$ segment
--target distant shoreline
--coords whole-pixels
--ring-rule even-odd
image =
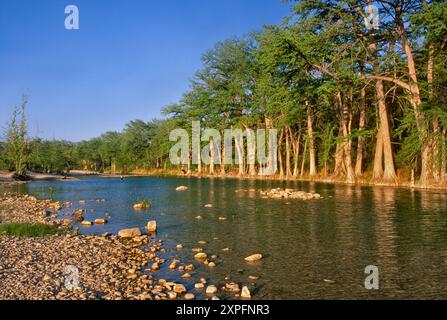
[[[80,177],[95,176],[105,178],[119,178],[142,177],[163,177],[211,179],[230,179],[262,181],[277,181],[288,182],[292,181],[301,182],[311,182],[338,185],[380,187],[388,187],[405,189],[422,190],[442,191],[447,192],[447,186],[439,186],[421,187],[417,185],[413,185],[409,182],[405,182],[397,184],[375,183],[370,182],[367,178],[357,180],[356,183],[348,183],[342,180],[333,179],[328,177],[324,178],[320,177],[315,178],[299,177],[280,177],[279,175],[271,176],[248,176],[250,175],[240,176],[237,174],[228,173],[224,175],[217,174],[213,175],[205,173],[200,174],[194,173],[185,174],[177,171],[165,170],[135,171],[129,174],[117,174],[78,170],[73,170],[66,176],[55,174],[28,173],[30,180],[25,182],[12,179],[13,173],[0,171],[0,183],[4,182],[11,183],[23,183],[35,181],[79,181]]]
[[[218,174],[212,175],[205,173],[200,174],[194,173],[184,174],[178,171],[166,170],[153,170],[149,171],[137,171],[127,175],[122,175],[122,177],[163,177],[211,179],[231,179],[261,181],[298,182],[310,182],[330,184],[334,185],[355,186],[382,187],[387,187],[404,189],[442,191],[447,192],[447,186],[439,186],[421,187],[416,184],[414,186],[409,182],[404,182],[397,184],[375,183],[370,182],[367,178],[359,179],[354,183],[348,183],[342,180],[333,179],[329,177],[318,177],[314,178],[302,177],[280,177],[279,175],[269,176],[251,176],[247,175],[241,176],[237,174],[227,173],[224,175]],[[104,173],[98,173],[97,176],[110,177],[121,177],[120,175]]]

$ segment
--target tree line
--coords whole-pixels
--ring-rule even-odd
[[[263,30],[238,38],[232,38],[218,43],[202,57],[202,67],[195,75],[188,90],[179,102],[164,108],[166,119],[147,122],[139,120],[130,122],[122,132],[110,132],[91,140],[73,144],[66,142],[31,141],[36,145],[30,152],[29,167],[50,170],[44,161],[37,161],[49,156],[45,148],[67,151],[54,153],[54,161],[68,167],[88,167],[98,170],[129,172],[154,168],[166,169],[170,167],[169,151],[173,143],[168,140],[169,132],[174,128],[191,129],[191,121],[200,121],[203,127],[215,128],[221,131],[230,128],[249,130],[278,128],[278,175],[282,178],[332,179],[352,183],[363,181],[391,184],[411,181],[423,187],[445,184],[447,177],[447,102],[447,5],[445,1],[412,0],[352,1],[309,0],[305,1],[289,1],[293,12],[279,25],[264,26]],[[233,174],[256,176],[261,166],[241,161],[236,166],[189,165],[183,170],[191,172],[226,175]],[[235,153],[244,149],[245,145],[235,145]],[[17,162],[10,157],[10,165]],[[376,7],[380,16],[374,14]]]

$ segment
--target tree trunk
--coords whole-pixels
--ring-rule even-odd
[[[336,144],[335,160],[335,164],[334,168],[333,177],[336,178],[341,175],[345,175],[346,173],[345,164],[344,166],[343,144],[344,143],[340,142]],[[338,134],[338,137],[342,137],[342,130],[340,126]]]
[[[280,172],[280,178],[283,178],[284,176],[283,158],[282,154],[282,150],[281,145],[282,147],[282,142],[284,134],[284,129],[281,129],[281,131],[278,143],[278,157]]]
[[[346,182],[351,183],[355,183],[355,175],[354,170],[352,164],[352,144],[351,140],[349,136],[350,135],[351,119],[352,117],[350,113],[349,108],[347,104],[342,97],[341,92],[337,92],[337,100],[339,105],[340,115],[340,122],[341,132],[343,136],[343,141],[341,145],[341,150],[345,171],[346,169]]]
[[[377,135],[376,148],[372,182],[381,182],[393,184],[397,183],[397,178],[394,165],[394,158],[392,148],[390,122],[389,113],[387,107],[383,80],[376,80],[375,86],[379,115],[379,127]],[[370,44],[370,48],[374,56],[377,51],[377,47],[375,43]],[[374,61],[374,65],[377,69],[377,61]]]
[[[225,164],[225,145],[225,139],[222,139],[221,144],[221,157],[220,174],[221,176],[225,176],[226,175]],[[224,133],[222,131],[222,137],[224,137]]]
[[[296,177],[298,176],[299,172],[299,161],[300,145],[301,133],[299,133],[298,137],[296,140],[292,140],[293,142],[294,159],[294,163],[293,176]],[[292,131],[290,131],[291,135],[293,138]]]
[[[239,170],[238,174],[239,176],[243,176],[245,173],[244,159],[243,144],[243,138],[239,139],[238,137],[235,141],[236,150],[238,154],[239,164]]]
[[[210,175],[214,175],[215,173],[214,169],[215,153],[214,143],[214,139],[210,139],[210,156],[209,173]]]
[[[308,141],[306,138],[304,146],[303,155],[301,166],[301,171],[300,176],[302,177],[304,176],[304,172],[306,156],[308,143]]]
[[[285,128],[286,134],[285,132],[286,144],[286,175],[288,178],[292,176],[291,163],[291,154],[290,141],[292,137],[291,138],[290,132],[290,128],[286,126]]]
[[[313,178],[316,174],[316,162],[315,147],[313,133],[313,113],[309,102],[306,101],[307,111],[307,126],[308,130],[309,148],[309,153],[310,159],[309,157],[310,165],[309,176]]]
[[[407,60],[407,64],[409,75],[411,82],[409,86],[409,90],[411,95],[411,103],[413,107],[415,115],[417,128],[419,132],[419,135],[422,148],[421,163],[421,169],[420,184],[422,187],[426,187],[430,184],[431,168],[431,146],[428,142],[429,129],[425,123],[425,117],[420,109],[421,99],[415,62],[412,50],[407,40],[406,33],[403,25],[400,25],[400,36]]]
[[[361,88],[360,95],[360,107],[359,124],[359,128],[360,134],[358,138],[357,149],[357,155],[355,169],[355,175],[358,177],[362,176],[363,172],[363,137],[361,136],[362,132],[365,128],[366,124],[366,88],[365,86]]]

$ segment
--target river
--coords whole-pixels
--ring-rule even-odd
[[[192,248],[203,247],[208,254],[218,254],[217,266],[213,269],[199,263],[190,280],[180,279],[180,272],[167,270],[167,262],[159,272],[159,276],[171,281],[179,281],[192,288],[199,277],[204,276],[212,283],[219,285],[232,281],[249,286],[254,299],[338,299],[447,298],[447,193],[383,187],[366,187],[290,181],[286,182],[227,179],[167,178],[128,178],[123,181],[113,178],[88,177],[77,181],[35,182],[14,187],[19,192],[32,194],[39,198],[73,202],[73,209],[86,209],[85,218],[90,221],[107,216],[108,225],[79,228],[85,234],[117,233],[119,229],[130,227],[144,227],[150,219],[158,222],[158,238],[163,239],[168,248],[174,248],[176,244],[182,244],[186,250],[176,252],[170,250],[165,256],[171,259],[174,252],[183,262],[193,262]],[[320,193],[324,199],[307,201],[263,199],[256,190],[267,189],[275,187],[290,188]],[[379,267],[379,290],[365,290],[365,268],[368,264]],[[134,211],[131,205],[143,199],[151,200],[152,206],[148,211]],[[245,256],[261,252],[264,257],[260,263],[250,265],[243,262]],[[180,185],[188,186],[189,190],[185,192],[174,191]],[[248,280],[249,275],[260,276],[259,280]],[[207,245],[199,245],[197,241],[208,241]],[[213,204],[213,208],[204,208],[207,203]],[[79,204],[79,200],[85,200],[85,204]],[[224,253],[223,248],[232,248]],[[204,219],[196,219],[200,214]],[[227,217],[223,222],[219,217]]]

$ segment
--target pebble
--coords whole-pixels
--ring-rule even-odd
[[[185,294],[184,298],[187,300],[194,300],[195,298],[194,294],[190,293],[186,293],[188,294]]]
[[[168,296],[170,300],[174,300],[177,299],[177,293],[172,291],[170,291],[169,293],[168,291]]]
[[[205,284],[203,283],[196,283],[195,286],[195,288],[199,290],[204,288]]]
[[[249,256],[244,259],[247,262],[255,262],[259,261],[263,258],[262,254],[254,254]]]
[[[156,262],[154,262],[151,267],[151,270],[156,271],[160,269],[159,264]]]
[[[181,294],[186,292],[187,291],[184,285],[180,284],[175,284],[173,289],[174,291],[175,292]]]
[[[194,257],[195,259],[200,260],[206,260],[207,258],[207,254],[202,252],[197,253]]]
[[[249,299],[251,298],[251,294],[247,286],[244,286],[242,289],[241,293],[241,297],[245,299]]]
[[[213,285],[211,285],[207,287],[206,290],[206,294],[212,295],[217,293],[218,291],[217,287]]]
[[[146,229],[147,227],[148,232],[156,232],[157,230],[157,222],[155,221],[149,221],[147,224],[147,225]]]

